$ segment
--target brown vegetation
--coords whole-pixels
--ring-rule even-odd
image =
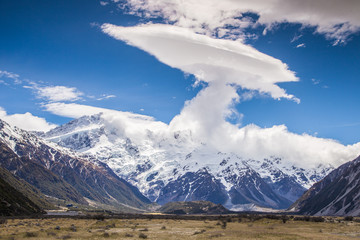
[[[112,216],[91,216],[72,218],[12,219],[3,220],[0,229],[0,236],[4,239],[113,239],[180,239],[184,238],[193,239],[297,239],[346,239],[356,237],[360,237],[359,229],[360,225],[358,218],[343,218],[296,216],[272,215],[259,215],[244,214],[240,215],[208,216],[197,215],[193,216],[157,215],[150,218],[146,215],[123,215],[123,218]]]

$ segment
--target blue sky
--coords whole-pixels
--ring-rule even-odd
[[[169,23],[166,13],[160,16],[145,17],[141,15],[146,10],[140,9],[136,15],[130,14],[113,2],[87,1],[19,1],[1,0],[0,5],[0,23],[1,27],[0,48],[0,105],[6,112],[6,117],[27,112],[58,125],[68,122],[72,118],[46,110],[45,104],[58,102],[47,95],[50,87],[63,86],[74,90],[76,97],[59,100],[64,102],[132,112],[151,116],[168,124],[182,109],[185,101],[193,99],[208,83],[193,86],[195,77],[160,61],[141,47],[131,46],[110,36],[101,29],[101,24],[108,23],[118,26],[134,26],[151,21],[154,22]],[[277,24],[264,35],[265,23],[249,28],[241,29],[241,33],[252,34],[242,40],[261,52],[286,63],[291,71],[295,72],[298,82],[276,83],[288,93],[301,100],[300,104],[285,98],[275,99],[266,94],[252,93],[251,99],[242,100],[234,106],[241,115],[236,121],[240,121],[242,126],[253,123],[263,128],[284,124],[292,132],[299,134],[305,133],[323,138],[332,138],[344,144],[352,144],[360,141],[360,113],[357,109],[360,102],[360,36],[358,31],[358,19],[350,18],[346,21],[354,27],[342,34],[327,28],[327,22],[301,24],[290,18]],[[240,87],[237,90],[240,95],[249,90]],[[322,27],[327,30],[318,30]]]

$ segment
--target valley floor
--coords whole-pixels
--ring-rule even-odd
[[[295,221],[289,218],[285,223],[280,219],[273,219],[263,218],[256,220],[246,219],[237,217],[227,218],[228,219],[211,220],[158,219],[86,219],[64,218],[24,219],[7,219],[0,226],[0,238],[3,239],[300,239],[351,239],[360,237],[360,223],[352,221],[341,221],[334,218],[330,221],[322,222]]]

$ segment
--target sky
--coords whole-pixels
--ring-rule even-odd
[[[268,132],[282,132],[275,139],[270,133],[263,149],[274,149],[274,140],[280,147],[288,135],[294,149],[300,142],[318,142],[325,151],[333,148],[335,143],[348,159],[360,153],[360,112],[357,108],[360,101],[360,9],[360,2],[356,0],[242,0],[126,0],[22,1],[0,0],[0,118],[12,124],[28,130],[45,131],[79,117],[105,111],[109,109],[149,116],[150,121],[160,121],[173,130],[191,129],[202,138],[213,139],[216,146],[222,142],[234,141],[233,146],[239,146],[239,136],[251,128],[259,141]],[[230,140],[226,138],[234,132],[239,133]],[[314,148],[306,157],[318,150]],[[309,146],[301,145],[300,151]]]

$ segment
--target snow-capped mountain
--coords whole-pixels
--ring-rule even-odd
[[[145,197],[133,186],[116,175],[106,164],[95,159],[62,147],[51,142],[48,142],[28,132],[11,126],[0,119],[0,165],[16,176],[37,188],[44,194],[51,197],[83,204],[97,205],[102,204],[120,207],[121,206],[133,208],[146,208],[150,201]]]
[[[195,138],[190,131],[166,131],[160,123],[150,121],[141,115],[126,113],[126,117],[130,123],[134,122],[134,127],[124,126],[115,119],[104,114],[85,116],[58,127],[42,135],[47,140],[90,156],[107,164],[116,174],[138,187],[141,192],[151,200],[161,204],[172,201],[208,200],[216,203],[220,203],[229,208],[242,209],[254,206],[276,208],[287,208],[307,190],[310,186],[324,177],[334,168],[330,165],[320,165],[316,168],[301,168],[287,162],[283,159],[271,156],[265,159],[250,159],[242,157],[230,152],[222,152],[200,140]],[[137,127],[147,125],[142,130]]]

